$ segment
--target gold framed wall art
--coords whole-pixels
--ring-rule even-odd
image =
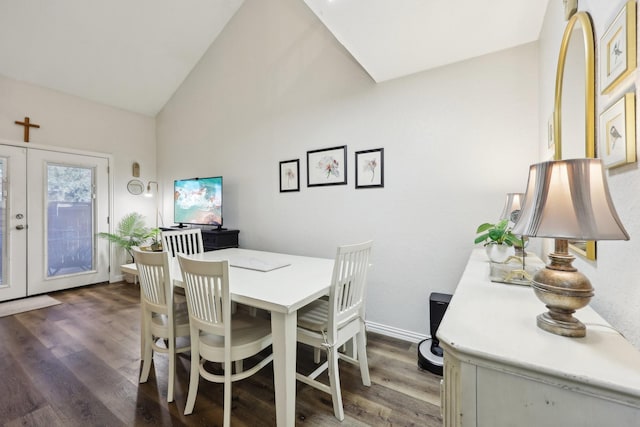
[[[602,94],[607,93],[614,89],[615,86],[632,72],[636,67],[637,56],[636,47],[636,4],[635,0],[630,0],[624,6],[610,25],[603,36],[600,41],[600,55],[599,62],[600,68],[600,88]]]
[[[635,162],[636,158],[635,106],[635,93],[627,93],[603,112],[600,116],[599,130],[600,134],[598,152],[603,164],[607,168],[611,168]]]

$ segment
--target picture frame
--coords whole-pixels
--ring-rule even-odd
[[[299,159],[293,159],[279,162],[279,174],[280,192],[293,192],[300,191],[300,179],[299,174],[300,170],[299,163]]]
[[[600,85],[601,93],[605,94],[611,91],[626,77],[637,67],[636,38],[636,4],[635,0],[631,0],[626,3],[613,21],[609,26],[600,41],[600,47],[601,51],[599,57]]]
[[[605,168],[613,168],[627,164],[636,162],[635,102],[635,93],[626,93],[600,115],[599,128],[599,145],[598,149],[599,155]]]
[[[347,149],[347,145],[308,151],[307,152],[307,187],[338,185],[347,185],[347,159],[346,155]]]
[[[355,166],[356,170],[355,175],[355,189],[372,188],[384,188],[384,148],[376,148],[378,149],[373,149],[355,152]]]

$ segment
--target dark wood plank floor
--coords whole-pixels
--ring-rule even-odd
[[[189,369],[188,354],[178,359],[175,401],[169,405],[166,401],[167,377],[167,359],[165,355],[156,355],[149,382],[138,384],[140,367],[139,320],[139,290],[137,286],[125,283],[95,285],[51,294],[63,303],[52,307],[0,318],[0,424],[4,426],[97,426],[170,425],[216,426],[222,423],[222,385],[201,380],[194,413],[188,417],[183,415],[188,387]],[[417,369],[416,345],[369,332],[368,351],[372,387],[362,385],[357,367],[344,363],[340,368],[345,416],[343,424],[334,418],[330,396],[301,383],[297,386],[296,417],[298,426],[442,426],[439,405],[439,377]],[[257,374],[233,385],[232,426],[275,426],[275,405],[272,368],[270,364]],[[298,369],[304,370],[313,368],[312,350],[299,344]]]

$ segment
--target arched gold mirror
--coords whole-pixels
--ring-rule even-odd
[[[558,62],[554,106],[554,120],[555,160],[585,157],[591,158],[595,157],[595,55],[592,23],[589,14],[585,12],[578,12],[571,17],[567,23],[563,37]],[[596,246],[594,241],[586,242],[569,242],[573,251],[582,255],[591,260],[596,260]]]

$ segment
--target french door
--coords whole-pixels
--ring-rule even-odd
[[[108,231],[108,159],[104,157],[67,153],[42,149],[0,145],[0,174],[2,189],[0,208],[0,301],[6,300],[105,281],[109,279],[109,260],[108,241],[96,239],[97,232]]]

